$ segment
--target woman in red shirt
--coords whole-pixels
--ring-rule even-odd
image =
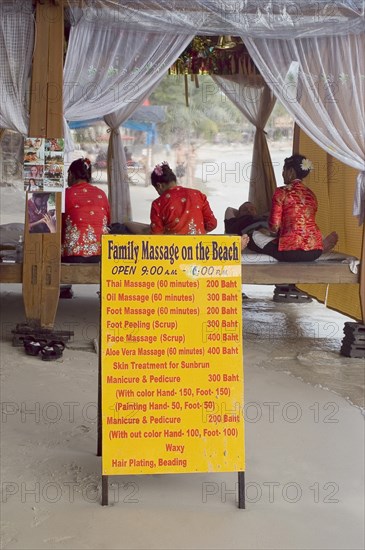
[[[177,184],[176,177],[167,162],[163,162],[155,167],[151,175],[151,181],[157,192],[160,196],[152,202],[150,215],[151,223],[151,234],[194,235],[205,234],[213,230],[217,227],[217,221],[212,211],[206,196],[198,190],[183,187]]]
[[[277,188],[272,199],[272,205],[269,220],[269,228],[276,238],[263,245],[263,237],[254,232],[248,248],[275,257],[278,261],[289,262],[306,262],[316,260],[322,253],[324,248],[321,233],[315,221],[317,209],[317,200],[315,194],[301,182],[310,172],[313,167],[312,162],[301,155],[294,155],[284,160],[283,175],[284,187]],[[329,237],[334,238],[336,234],[332,233]]]
[[[98,188],[90,184],[91,178],[91,164],[89,159],[80,158],[71,163],[68,172],[68,186],[65,199],[65,212],[62,218],[62,244],[61,253],[63,262],[72,263],[100,263],[101,245],[101,236],[108,233],[108,226],[110,222],[110,208],[106,194]]]

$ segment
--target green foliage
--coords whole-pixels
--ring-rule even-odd
[[[247,125],[243,116],[239,111],[221,92],[209,75],[198,76],[198,88],[188,75],[189,106],[186,105],[185,92],[185,82],[183,76],[177,76],[167,75],[153,93],[150,98],[151,104],[162,105],[166,107],[166,122],[158,124],[160,140],[165,143],[176,144],[177,142],[194,139],[201,139],[211,141],[217,133],[225,135],[228,139],[232,139],[231,135],[240,136],[243,128]]]
[[[54,207],[55,205],[55,193],[50,193],[48,200],[48,205]]]

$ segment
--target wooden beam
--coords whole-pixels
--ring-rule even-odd
[[[91,264],[84,263],[82,264],[61,264],[61,284],[100,284],[100,264]]]
[[[293,155],[298,154],[300,154],[299,147],[300,149],[300,134],[301,130],[297,123],[296,122],[294,123],[293,140],[292,153]]]
[[[30,111],[29,136],[46,137],[47,121],[47,94],[48,64],[49,28],[46,16],[47,13],[45,4],[37,4],[36,9],[36,14],[35,18],[36,24],[35,43],[32,70],[30,97]]]
[[[315,283],[322,284],[358,284],[360,275],[351,272],[348,264],[327,261],[322,262],[288,264],[279,262],[263,264],[254,263],[250,264],[241,264],[242,284],[258,284],[262,285]],[[86,263],[74,264],[61,263],[61,284],[100,284],[100,264],[90,264]],[[0,263],[0,283],[20,283],[22,279],[22,273],[21,264],[10,264]]]
[[[359,280],[359,274],[352,273],[348,264],[342,264],[325,261],[321,262],[317,261],[316,262],[298,263],[281,262],[265,264],[242,264],[242,280],[243,284],[305,284],[309,283],[318,284],[356,284]]]
[[[286,262],[274,262],[267,264],[260,264],[256,263],[248,264],[242,264],[242,280],[243,284],[268,284],[272,285],[284,283],[294,284],[297,283],[322,283],[326,284],[331,283],[342,283],[356,284],[359,280],[359,275],[351,272],[348,264],[336,263],[325,261],[320,263],[316,262],[300,263],[290,264]],[[100,280],[100,264],[61,264],[61,283],[72,284],[99,284]]]
[[[23,262],[22,283],[23,299],[26,319],[29,324],[39,325],[41,322],[41,311],[42,281],[41,276],[43,253],[43,243],[42,234],[33,234],[29,233],[29,225],[27,207],[29,196],[27,192],[26,196],[24,234],[24,245]]]
[[[61,240],[61,223],[62,219],[61,208],[61,193],[56,193],[56,208],[57,228],[55,233],[47,233],[42,235],[43,239],[42,247],[43,255],[41,269],[41,278],[42,282],[41,295],[40,323],[42,327],[53,327],[54,322],[57,311],[59,298],[59,291],[61,268],[61,256],[60,252]]]
[[[57,138],[63,136],[63,58],[64,36],[64,12],[63,1],[45,0],[36,4],[36,38],[32,69],[32,78],[30,104],[30,126],[29,133],[30,137]],[[55,233],[46,233],[38,234],[29,232],[27,211],[25,223],[23,271],[22,277],[23,283],[23,297],[26,316],[28,324],[52,329],[58,307],[59,293],[61,250],[61,194],[56,192],[56,210],[57,228]]]
[[[365,222],[363,225],[363,233],[362,244],[361,257],[360,280],[360,302],[362,318],[362,324],[365,324]]]
[[[10,264],[4,263],[0,263],[0,283],[22,283],[22,264],[18,263]]]
[[[64,44],[64,16],[63,3],[62,0],[58,3],[53,2],[54,6],[52,10],[53,14],[49,25],[51,41],[48,50],[48,72],[47,95],[47,137],[60,137],[64,135],[63,128],[63,66]]]

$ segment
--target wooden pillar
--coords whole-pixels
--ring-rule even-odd
[[[30,120],[29,133],[31,137],[54,138],[63,137],[63,78],[64,12],[62,0],[43,0],[36,3],[36,32],[35,47],[32,70],[30,105]],[[25,222],[23,270],[23,297],[27,321],[30,325],[43,328],[53,328],[59,297],[61,246],[61,194],[56,192],[56,208],[57,228],[56,233],[35,234],[29,232],[27,210]]]
[[[365,324],[365,222],[363,225],[363,232],[362,245],[360,261],[361,262],[360,267],[360,300],[362,320],[362,324]]]
[[[292,154],[301,154],[299,153],[300,133],[300,128],[296,122],[294,125],[293,137],[293,141]]]

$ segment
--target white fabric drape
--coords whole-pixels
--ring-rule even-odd
[[[316,37],[291,40],[274,39],[269,40],[255,39],[245,39],[245,43],[250,54],[269,86],[308,136],[330,154],[344,163],[360,171],[357,180],[353,214],[359,216],[359,223],[363,223],[365,207],[365,39],[365,33],[342,36]]]
[[[164,33],[123,30],[115,26],[107,27],[83,19],[71,29],[64,71],[64,115],[67,120],[84,120],[102,117],[127,105],[138,106],[154,84],[156,84],[192,39],[191,35],[179,36]]]
[[[193,34],[238,34],[243,37],[251,55],[269,85],[302,127],[317,143],[337,158],[363,172],[358,178],[354,212],[361,220],[364,209],[364,71],[365,0],[338,0],[332,3],[326,0],[286,2],[274,2],[270,0],[238,0],[234,3],[220,0],[190,0],[186,3],[167,0],[95,0],[82,8],[74,8],[74,2],[70,2],[71,19],[74,25],[71,30],[64,76],[64,113],[67,120],[78,120],[105,116],[130,103],[139,104],[153,81],[157,81],[189,42]],[[25,89],[33,48],[32,0],[10,0],[0,3],[0,61],[0,82],[1,88],[0,125],[27,133],[27,110],[25,106]]]
[[[32,0],[24,0],[23,4],[16,3],[12,6],[3,6],[0,10],[0,84],[1,88],[0,115],[0,128],[8,128],[27,136],[29,117],[26,99],[27,84],[31,69],[31,65],[34,42],[34,18],[32,12]]]
[[[104,120],[109,127],[110,131],[110,137],[108,147],[108,185],[111,208],[111,221],[122,223],[132,220],[132,214],[129,187],[129,183],[126,158],[119,128],[123,121],[128,119],[135,110],[135,104],[129,104],[115,112],[105,116]]]
[[[251,173],[250,178],[249,199],[256,207],[259,214],[270,211],[272,196],[276,187],[276,181],[266,137],[265,126],[276,102],[276,98],[261,76],[249,76],[241,74],[226,76],[213,76],[214,81],[218,83],[226,95],[239,109],[244,115],[256,128],[253,150]]]
[[[111,208],[111,223],[116,222],[123,223],[132,220],[132,213],[129,186],[126,158],[121,138],[121,134],[119,128],[124,119],[124,114],[119,117],[117,112],[104,116],[104,120],[109,127],[110,135],[108,146],[107,178],[108,182],[108,192]]]
[[[64,73],[64,114],[66,120],[81,120],[104,117],[111,130],[108,152],[108,179],[112,209],[112,221],[125,222],[131,219],[131,206],[125,156],[120,138],[119,125],[128,118],[164,76],[168,69],[193,38],[191,35],[176,36],[172,34],[123,30],[116,26],[106,27],[96,22],[82,19],[71,31]],[[67,139],[66,150],[71,147]],[[65,137],[69,135],[66,126]]]

